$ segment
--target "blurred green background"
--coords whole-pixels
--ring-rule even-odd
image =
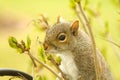
[[[19,40],[25,40],[25,39],[28,34],[32,38],[32,42],[35,42],[37,38],[38,35],[41,41],[43,41],[44,40],[45,32],[38,32],[33,26],[31,21],[38,18],[41,14],[43,14],[48,17],[48,20],[51,25],[55,23],[57,19],[58,16],[62,16],[64,18],[69,21],[74,21],[72,20],[78,19],[75,13],[70,7],[70,0],[0,0],[0,68],[12,68],[27,72],[29,73],[29,69],[32,67],[28,64],[30,64],[30,60],[28,56],[24,54],[17,54],[17,52],[13,49],[9,47],[8,41],[7,41],[9,36],[13,36],[17,38]],[[105,30],[106,30],[110,31],[106,34],[110,34],[106,37],[108,38],[111,40],[112,40],[119,45],[120,45],[120,9],[119,11],[120,5],[118,0],[87,0],[88,2],[88,7],[93,10],[93,11],[98,12],[99,16],[93,16],[91,12],[90,14],[90,11],[87,12],[89,17],[90,17],[91,23],[95,37],[97,45],[97,46],[101,51],[105,57],[105,58],[108,63],[113,74],[115,78],[115,80],[120,80],[120,49],[114,45],[111,44],[103,39],[104,38],[105,38],[104,34]],[[35,46],[36,44],[32,43],[33,47],[32,46],[32,51],[33,53],[36,52]],[[83,1],[83,5],[86,3]]]

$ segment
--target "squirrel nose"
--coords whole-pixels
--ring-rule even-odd
[[[44,50],[47,50],[48,48],[48,44],[46,43],[43,44]]]

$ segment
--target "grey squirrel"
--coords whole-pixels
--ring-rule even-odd
[[[97,80],[94,78],[96,78],[94,62],[94,56],[92,48],[92,44],[91,40],[88,35],[83,32],[83,31],[79,29],[79,21],[77,20],[72,23],[68,22],[60,22],[58,19],[58,22],[51,27],[51,28],[47,30],[46,35],[43,46],[44,46],[44,50],[50,53],[56,53],[60,56],[62,60],[61,63],[60,68],[66,75],[67,79],[70,80]],[[100,80],[114,80],[106,62],[98,49],[96,49],[97,57],[99,65],[100,73],[99,72],[100,78]]]

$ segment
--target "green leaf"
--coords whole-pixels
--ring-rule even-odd
[[[95,11],[91,9],[88,7],[86,9],[91,16],[95,17],[96,16]]]
[[[9,42],[10,47],[17,49],[19,47],[17,45],[18,43],[15,37],[10,36],[8,39],[8,44]]]
[[[56,63],[59,65],[60,65],[62,60],[60,56],[56,56],[55,59]]]
[[[27,46],[26,44],[27,48],[30,48],[31,44],[31,40],[29,36],[27,36]]]
[[[21,54],[21,53],[25,53],[24,52],[21,48],[17,48],[17,52]]]
[[[42,75],[41,77],[41,75],[37,75],[35,79],[36,80],[48,80],[46,76]]]
[[[43,46],[42,46],[38,48],[38,55],[39,59],[46,63],[46,57]]]
[[[80,3],[80,0],[74,0],[75,2]]]
[[[84,8],[86,9],[89,3],[89,0],[85,0]]]
[[[51,54],[48,54],[47,57],[48,60],[51,60],[52,56]]]
[[[75,9],[76,5],[74,1],[75,0],[70,0],[70,7],[73,9]]]
[[[105,24],[105,32],[108,33],[109,33],[109,23],[107,22],[103,23]]]

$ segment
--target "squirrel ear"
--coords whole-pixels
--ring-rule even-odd
[[[57,23],[64,22],[66,21],[60,16],[58,16],[57,21]]]
[[[73,22],[70,28],[72,33],[74,34],[72,35],[77,35],[79,26],[79,21],[77,20]]]

